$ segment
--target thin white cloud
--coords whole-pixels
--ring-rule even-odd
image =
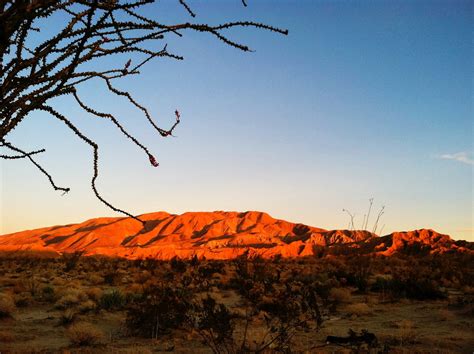
[[[450,160],[454,160],[465,164],[474,165],[474,160],[470,155],[468,152],[457,152],[459,153],[447,154],[443,154],[438,156],[438,158],[443,159]]]

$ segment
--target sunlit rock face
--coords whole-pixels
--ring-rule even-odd
[[[0,236],[0,250],[8,251],[28,250],[62,252],[86,251],[89,256],[95,254],[124,257],[131,259],[150,257],[166,260],[175,257],[187,259],[195,256],[208,259],[232,259],[245,253],[269,258],[277,256],[286,257],[312,256],[322,249],[341,248],[352,253],[375,253],[388,256],[400,252],[416,253],[473,252],[470,243],[459,245],[448,236],[426,229],[407,232],[397,232],[380,237],[370,232],[361,230],[335,230],[329,231],[319,228],[272,218],[266,213],[254,211],[242,212],[189,212],[179,215],[162,212],[151,213],[140,216],[144,224],[129,218],[102,218],[92,219],[78,224],[49,227]]]

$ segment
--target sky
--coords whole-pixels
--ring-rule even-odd
[[[90,116],[67,97],[54,101],[53,106],[100,144],[100,174],[97,185],[102,195],[113,204],[134,214],[162,211],[172,212],[227,210],[234,211],[259,210],[278,218],[328,229],[348,228],[349,217],[342,209],[355,213],[355,227],[360,228],[371,198],[375,198],[369,230],[380,207],[386,206],[379,225],[383,233],[428,228],[462,239],[474,241],[473,208],[473,67],[472,34],[473,6],[471,1],[267,1],[249,0],[246,8],[238,1],[188,1],[198,18],[192,20],[176,0],[153,5],[147,14],[171,23],[186,21],[215,24],[235,20],[252,20],[289,29],[288,36],[248,28],[226,31],[229,37],[250,46],[255,52],[245,53],[229,47],[205,33],[187,33],[181,38],[168,37],[168,51],[185,56],[185,60],[158,59],[145,66],[140,77],[130,77],[115,84],[131,92],[138,101],[149,108],[155,120],[164,128],[173,124],[175,108],[181,112],[182,121],[175,132],[177,137],[164,139],[156,135],[139,111],[122,98],[109,94],[102,82],[93,82],[77,89],[84,101],[100,110],[114,113],[129,130],[152,150],[160,164],[157,169],[151,166],[146,155],[122,135],[110,122]],[[92,151],[60,122],[42,113],[33,113],[7,138],[26,150],[47,149],[37,159],[52,175],[58,185],[72,188],[66,196],[54,191],[44,176],[30,163],[21,160],[1,162],[0,234],[53,225],[73,223],[100,216],[119,216],[96,199],[90,187],[92,172]],[[51,18],[43,34],[61,24],[61,18]],[[128,58],[120,57],[108,63],[122,65]]]

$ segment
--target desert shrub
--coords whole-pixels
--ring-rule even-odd
[[[76,310],[72,309],[67,309],[61,313],[59,317],[59,324],[65,326],[67,326],[71,324],[75,321],[77,317],[77,313]]]
[[[94,288],[87,288],[85,292],[89,299],[93,300],[97,302],[99,301],[103,293],[102,289],[101,289],[97,287],[92,287]]]
[[[440,321],[446,321],[453,320],[455,317],[453,313],[447,309],[440,309],[438,312],[439,317]]]
[[[117,283],[119,277],[116,271],[110,271],[106,273],[103,278],[104,279],[104,283],[108,285],[113,285]]]
[[[281,275],[281,270],[269,262],[257,257],[250,259],[245,255],[238,258],[233,262],[235,271],[235,275],[230,281],[230,288],[234,289],[245,298],[255,303],[263,293],[273,292],[275,284],[277,284],[282,280]],[[290,278],[295,278],[297,274],[292,274]]]
[[[93,274],[89,274],[87,278],[90,284],[97,285],[99,285],[104,283],[104,278],[98,274],[92,273]]]
[[[207,346],[211,348],[214,353],[218,353],[229,352],[229,348],[234,348],[236,344],[233,337],[234,328],[235,326],[233,322],[234,315],[229,311],[225,305],[216,303],[214,299],[208,295],[208,296],[198,303],[194,304],[193,309],[189,317],[192,326],[202,338]]]
[[[249,307],[241,313],[232,312],[223,304],[219,304],[209,295],[200,301],[194,302],[188,316],[188,321],[193,329],[201,336],[205,344],[215,353],[245,353],[250,352],[263,353],[271,349],[271,352],[284,353],[291,353],[292,339],[299,329],[309,329],[308,319],[316,320],[320,324],[320,315],[316,303],[315,293],[304,287],[287,287],[273,297],[263,297],[259,303],[249,303]],[[244,320],[244,332],[234,332],[236,317]],[[252,324],[261,326],[263,332],[259,332],[260,336],[248,330]]]
[[[142,288],[139,292],[129,291],[125,292],[124,296],[125,298],[125,303],[127,304],[136,302],[141,300],[142,292]]]
[[[186,262],[182,260],[175,256],[175,257],[172,258],[170,262],[171,269],[175,272],[180,273],[184,273],[186,270],[187,266]]]
[[[147,270],[142,270],[144,271],[140,271],[137,275],[136,273],[135,279],[134,279],[136,283],[143,284],[152,278],[152,274]]]
[[[13,286],[12,290],[14,294],[18,294],[20,293],[27,292],[28,291],[25,285],[25,282],[21,280],[16,280]]]
[[[103,333],[97,328],[91,324],[87,323],[79,323],[70,327],[67,331],[67,335],[70,340],[72,345],[77,346],[94,346],[99,345],[104,337]]]
[[[138,298],[128,306],[126,322],[126,326],[130,334],[150,338],[156,338],[162,334],[169,332],[172,329],[178,328],[184,324],[190,305],[189,301],[190,295],[186,289],[160,285],[158,286],[150,286],[146,288],[139,298]]]
[[[14,342],[15,338],[11,331],[4,330],[0,330],[0,343],[7,343]]]
[[[344,310],[349,314],[357,316],[368,315],[371,311],[369,307],[366,303],[356,303],[354,304],[350,304],[346,306]]]
[[[373,261],[371,257],[365,256],[360,256],[360,254],[356,254],[356,256],[342,257],[341,258],[342,263],[335,268],[333,273],[337,279],[345,279],[347,285],[356,287],[360,292],[366,292],[368,288],[368,283],[373,267]]]
[[[211,278],[214,274],[225,274],[224,265],[220,262],[209,262],[200,266],[199,265],[198,272],[199,276],[203,278],[207,279]]]
[[[56,277],[55,277],[51,280],[51,284],[55,286],[62,286],[66,284],[67,282],[66,280],[58,276]]]
[[[15,311],[16,307],[14,302],[12,298],[9,294],[1,293],[0,294],[0,318],[2,318],[11,317]]]
[[[41,298],[42,300],[47,302],[51,302],[51,303],[56,301],[56,295],[55,291],[53,287],[48,285],[48,286],[43,287],[41,293]]]
[[[76,277],[73,277],[71,280],[71,276],[67,276],[66,274],[66,284],[67,289],[74,289],[74,291],[82,291],[83,285],[81,281]]]
[[[397,334],[397,338],[400,346],[408,345],[417,343],[418,341],[418,336],[414,322],[410,320],[403,320],[401,321],[396,323],[397,329],[398,327]]]
[[[462,292],[466,295],[474,295],[474,287],[470,286],[465,286],[462,288]]]
[[[132,283],[127,288],[128,291],[135,294],[141,294],[143,292],[144,286],[142,284]]]
[[[199,265],[200,261],[196,254],[195,254],[190,261],[190,265],[191,267],[195,267]]]
[[[159,267],[160,263],[158,260],[153,258],[148,257],[144,259],[138,259],[134,261],[133,262],[134,265],[141,269],[145,270],[152,271]]]
[[[85,313],[97,310],[97,305],[94,301],[90,300],[86,300],[86,301],[80,303],[77,308],[79,312],[84,313]]]
[[[34,297],[38,294],[40,284],[38,280],[34,276],[26,279],[24,281],[25,286],[28,292]]]
[[[296,261],[291,264],[289,260],[284,266],[277,261],[273,262],[257,258],[250,259],[244,255],[233,261],[234,275],[231,281],[232,287],[241,295],[248,312],[243,316],[246,323],[254,322],[260,326],[263,322],[263,336],[255,337],[255,333],[250,335],[255,338],[247,338],[248,332],[244,332],[244,338],[237,340],[241,344],[243,349],[253,352],[263,352],[271,347],[277,352],[288,352],[295,333],[301,330],[309,330],[315,323],[318,329],[322,322],[322,316],[320,306],[322,301],[317,292],[317,287],[312,282],[313,278],[303,279],[299,276],[303,267]]]
[[[16,306],[16,307],[23,308],[28,306],[34,302],[33,298],[29,292],[25,292],[17,294],[16,294],[13,299]]]
[[[55,307],[59,309],[65,309],[78,304],[83,300],[87,299],[87,295],[83,292],[77,289],[71,288],[73,289],[67,289],[65,293],[56,301]]]
[[[314,330],[311,324],[316,323],[316,330],[319,329],[322,323],[322,316],[317,294],[314,286],[304,285],[298,282],[290,285],[286,284],[285,289],[281,289],[268,299],[269,303],[265,306],[258,305],[257,309],[262,309],[267,333],[258,343],[259,351],[265,350],[270,344],[279,352],[289,352],[292,343],[292,339],[297,332],[301,330]]]
[[[76,268],[77,265],[82,256],[85,254],[85,251],[75,251],[77,252],[67,253],[63,253],[62,256],[62,260],[64,264],[64,270],[65,272],[69,272]]]
[[[193,278],[190,276],[186,274],[181,277],[180,282],[182,287],[186,287],[190,286],[193,282]]]
[[[456,310],[461,316],[470,317],[474,317],[474,296],[470,294],[465,294],[456,297],[450,302],[449,307]]]
[[[324,301],[325,305],[327,305],[331,300],[330,299],[331,295],[331,291],[334,287],[331,281],[327,280],[323,281],[316,281],[310,284],[315,288],[315,289],[320,298]]]
[[[430,280],[413,275],[405,278],[396,276],[392,279],[388,279],[380,277],[377,278],[375,283],[372,285],[371,290],[377,292],[381,292],[386,293],[395,299],[405,298],[417,300],[426,300],[443,299],[447,297],[446,293],[440,289],[440,287],[434,282]]]
[[[103,309],[109,310],[116,309],[122,309],[125,304],[126,300],[124,294],[118,289],[113,289],[106,292],[104,292],[100,298],[99,302],[99,306]]]
[[[350,303],[351,301],[351,292],[349,289],[345,288],[332,288],[329,292],[329,299],[333,301],[335,304]]]
[[[335,336],[331,335],[326,337],[326,344],[334,344],[351,349],[350,353],[357,353],[364,352],[372,353],[374,348],[378,347],[378,342],[377,338],[375,334],[370,332],[366,329],[361,330],[360,334],[356,332],[349,328],[347,336]],[[385,346],[383,352],[385,353],[389,348]],[[360,351],[364,349],[369,351]]]

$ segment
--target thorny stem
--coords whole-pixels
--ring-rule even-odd
[[[289,31],[261,23],[250,21],[229,22],[217,25],[190,22],[170,24],[145,16],[144,8],[155,0],[114,1],[102,0],[55,1],[51,0],[21,1],[0,1],[0,140],[2,146],[18,153],[14,155],[1,154],[0,158],[9,160],[27,158],[46,176],[54,189],[66,193],[71,189],[57,186],[51,176],[32,156],[45,150],[26,152],[5,141],[7,136],[34,111],[38,110],[47,112],[63,122],[85,143],[92,147],[94,159],[91,186],[96,197],[111,209],[138,220],[138,218],[106,201],[98,192],[95,184],[99,173],[98,158],[99,147],[96,142],[82,134],[66,115],[60,113],[53,108],[51,100],[71,94],[80,108],[97,117],[109,119],[119,131],[146,153],[151,164],[156,167],[158,162],[148,148],[129,133],[113,114],[100,112],[86,104],[77,93],[77,86],[93,79],[105,80],[107,92],[126,98],[130,104],[141,110],[151,127],[162,137],[172,136],[175,128],[180,122],[180,113],[176,109],[174,124],[168,129],[163,129],[155,122],[147,108],[137,102],[130,92],[119,90],[111,81],[138,74],[140,69],[151,60],[161,57],[182,60],[181,56],[168,52],[166,43],[155,50],[157,41],[164,41],[169,33],[181,37],[185,31],[196,31],[210,34],[225,44],[243,51],[251,51],[249,47],[229,38],[226,31],[234,28],[251,27],[286,35]],[[32,32],[41,32],[44,20],[55,14],[69,16],[63,26],[59,26],[52,36],[33,46],[40,35],[35,33],[35,41],[30,40]],[[100,71],[84,69],[84,65],[94,64],[104,57],[128,55],[126,63],[123,67],[110,67]],[[176,0],[193,19],[197,15],[185,0]],[[241,0],[244,7],[247,1]]]

